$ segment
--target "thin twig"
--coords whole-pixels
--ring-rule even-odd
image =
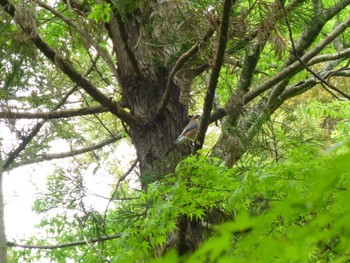
[[[119,188],[121,182],[125,180],[128,175],[133,171],[136,166],[138,162],[138,159],[136,159],[132,164],[128,170],[120,177],[110,198],[105,210],[104,215],[104,219],[106,219],[107,213],[109,206],[114,198]]]

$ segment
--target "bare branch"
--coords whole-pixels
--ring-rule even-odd
[[[346,50],[341,51],[335,54],[329,54],[321,55],[317,56],[310,60],[307,64],[307,66],[310,66],[315,65],[315,64],[324,62],[329,61],[340,59],[344,59],[349,57],[350,55],[350,49],[346,49]]]
[[[8,111],[0,112],[0,119],[47,119],[45,120],[52,119],[66,118],[80,116],[99,113],[108,112],[109,110],[107,107],[95,106],[92,107],[88,107],[76,109],[64,110],[59,111],[41,112],[31,113],[33,112],[16,112]]]
[[[54,153],[48,154],[44,153],[40,155],[36,158],[13,163],[8,170],[9,170],[22,166],[35,163],[57,159],[68,158],[66,157],[71,157],[85,153],[99,149],[105,146],[113,143],[126,137],[125,136],[124,134],[119,134],[96,144],[79,149],[72,150],[67,152],[58,153]]]
[[[198,150],[202,148],[204,141],[206,132],[209,124],[210,116],[213,104],[215,92],[217,85],[220,72],[223,63],[227,41],[227,35],[229,24],[230,13],[231,7],[236,0],[225,0],[223,6],[222,16],[220,26],[218,47],[214,63],[210,77],[208,88],[206,93],[201,121],[197,138],[196,142],[193,148],[193,153],[197,152]]]
[[[94,243],[100,242],[104,242],[110,240],[116,239],[121,237],[121,234],[115,234],[113,235],[107,236],[103,236],[98,238],[94,238],[86,240],[77,241],[68,243],[64,243],[55,245],[36,245],[18,244],[14,242],[7,242],[7,246],[10,247],[22,248],[27,249],[41,249],[50,250],[64,248],[79,246],[84,245],[88,245]]]

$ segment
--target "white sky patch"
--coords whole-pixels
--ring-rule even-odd
[[[34,235],[44,237],[45,233],[40,233],[40,229],[34,227],[46,216],[51,214],[44,213],[39,215],[32,211],[35,199],[47,191],[46,183],[48,175],[54,173],[54,163],[58,163],[62,166],[68,165],[71,161],[70,157],[65,159],[56,160],[52,162],[45,162],[16,168],[9,172],[4,173],[4,178],[5,216],[5,223],[7,238],[10,241],[30,238]],[[84,185],[86,190],[86,194],[83,199],[85,205],[88,208],[94,209],[103,213],[109,202],[109,198],[115,187],[119,177],[103,169],[103,160],[100,168],[96,171],[97,163],[91,163],[83,173]],[[128,170],[132,161],[135,157],[135,151],[133,147],[123,140],[116,148],[112,157],[121,170]],[[58,152],[67,151],[69,147],[68,143],[57,142],[50,143],[51,148],[50,152]],[[131,184],[135,186],[136,176],[130,176],[132,180]],[[113,208],[113,201],[108,207]],[[54,215],[56,211],[52,211]]]
[[[42,216],[33,213],[32,208],[36,192],[36,188],[35,184],[39,185],[45,182],[45,178],[47,170],[41,169],[34,169],[29,166],[24,166],[13,170],[4,174],[4,180],[3,184],[5,203],[5,224],[7,239],[9,240],[27,238],[34,235],[34,225],[40,222]]]

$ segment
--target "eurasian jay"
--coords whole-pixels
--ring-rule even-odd
[[[199,127],[199,121],[200,115],[196,115],[192,117],[189,122],[185,127],[182,132],[176,140],[171,148],[167,151],[166,156],[174,149],[176,145],[180,145],[189,142],[193,142],[196,138],[198,133]]]
[[[187,124],[182,132],[174,143],[177,145],[183,144],[191,141],[192,143],[196,138],[198,133],[199,127],[199,121],[200,115],[194,115],[190,120],[188,124]]]

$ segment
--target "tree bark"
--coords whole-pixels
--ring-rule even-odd
[[[145,188],[150,177],[155,179],[160,177],[173,171],[178,161],[185,155],[189,153],[187,147],[181,146],[175,149],[165,162],[167,152],[172,146],[174,141],[188,120],[188,113],[187,108],[179,102],[180,89],[171,78],[171,74],[174,64],[157,65],[153,59],[158,56],[154,53],[160,51],[151,49],[146,43],[148,39],[148,35],[141,35],[146,31],[138,21],[141,20],[141,16],[136,10],[134,16],[125,16],[121,17],[117,10],[111,16],[110,22],[108,26],[109,35],[113,42],[117,58],[117,65],[119,77],[118,81],[122,91],[122,106],[128,108],[132,114],[142,121],[137,128],[129,126],[128,133],[136,150],[138,159],[140,163],[141,179]],[[161,102],[166,89],[170,84],[171,92],[169,100],[164,110],[158,114],[157,110]],[[147,9],[142,11],[147,14]],[[149,178],[144,181],[145,177]]]

